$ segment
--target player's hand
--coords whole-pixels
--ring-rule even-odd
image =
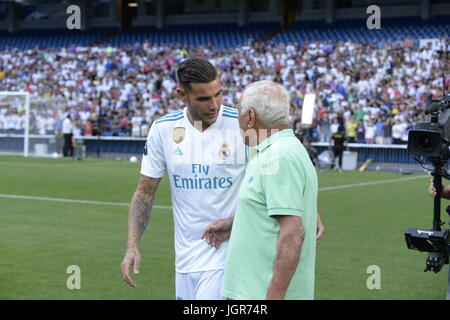
[[[318,246],[320,242],[323,238],[324,237],[325,229],[321,219],[319,213],[317,213],[317,230],[316,241],[316,245]]]
[[[139,275],[140,254],[138,250],[139,249],[127,249],[125,255],[121,264],[121,268],[123,277],[123,280],[128,283],[131,287],[136,288],[137,286],[136,281],[132,279],[129,273],[129,269],[132,264],[134,267],[134,273]]]
[[[232,218],[222,219],[215,221],[206,227],[201,236],[202,241],[204,239],[210,245],[216,248],[219,248],[222,242],[228,240],[230,236],[233,222],[233,216]]]
[[[433,179],[431,179],[431,182],[429,187],[428,190],[429,195],[434,198],[435,196],[436,198],[436,190],[433,183]]]

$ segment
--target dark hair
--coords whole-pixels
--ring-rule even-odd
[[[190,83],[208,83],[213,81],[217,78],[218,74],[216,69],[208,60],[200,58],[192,58],[184,61],[178,66],[177,70],[177,74],[178,80],[183,88],[190,89]]]

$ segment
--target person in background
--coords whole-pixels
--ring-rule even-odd
[[[338,119],[337,117],[333,118],[330,126],[330,131],[331,135],[336,134],[334,133],[338,132],[338,130],[341,125],[340,123],[339,125]]]
[[[325,114],[323,118],[317,122],[317,128],[319,136],[320,142],[324,142],[328,143],[330,140],[330,133],[331,127],[330,129],[331,124],[330,123],[328,114]]]
[[[402,137],[404,134],[405,128],[403,124],[400,119],[397,119],[392,127],[392,132],[393,144],[402,144]]]
[[[392,120],[391,118],[387,118],[382,130],[383,136],[382,144],[386,144],[387,145],[392,144]]]
[[[342,171],[343,152],[344,152],[346,140],[345,132],[345,128],[343,126],[339,126],[338,131],[334,134],[332,135],[331,142],[331,146],[335,159],[334,163],[332,165],[332,169]]]
[[[369,119],[367,123],[367,125],[365,129],[365,142],[368,144],[372,144],[375,142],[376,128],[375,123],[374,125],[373,120]]]
[[[119,136],[119,134],[121,130],[121,125],[120,127],[121,121],[120,123],[119,114],[116,112],[113,113],[113,118],[111,122],[111,130],[112,136]]]
[[[356,131],[357,125],[354,120],[354,117],[349,115],[348,120],[345,126],[346,128],[346,134],[349,143],[355,143],[356,141]]]
[[[65,119],[63,121],[62,126],[62,130],[64,139],[63,154],[64,157],[71,157],[73,154],[73,144],[72,140],[73,134],[73,126],[70,113],[69,113]]]
[[[356,130],[356,142],[359,143],[365,143],[365,130],[364,125],[362,120],[361,119],[358,123]]]
[[[376,136],[375,140],[376,144],[383,144],[383,129],[385,125],[385,123],[381,117],[378,117],[375,125],[376,127]]]

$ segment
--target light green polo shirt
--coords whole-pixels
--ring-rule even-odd
[[[225,270],[222,291],[222,296],[233,299],[265,299],[272,277],[276,259],[278,238],[280,230],[278,222],[274,216],[279,215],[301,216],[305,231],[305,238],[302,246],[300,260],[287,292],[286,299],[314,299],[314,292],[318,185],[316,171],[304,147],[296,137],[291,129],[286,129],[272,135],[257,146],[251,149],[245,176],[240,188],[238,205],[231,233]]]

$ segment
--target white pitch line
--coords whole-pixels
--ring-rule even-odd
[[[112,202],[104,202],[100,201],[82,200],[70,199],[58,198],[40,197],[30,196],[14,195],[4,194],[0,194],[0,198],[18,199],[33,200],[48,201],[57,202],[74,203],[85,204],[104,205],[119,206],[123,206],[128,207],[130,203]],[[153,208],[164,209],[172,209],[172,207],[170,206],[160,206],[154,205]]]
[[[65,164],[46,164],[30,163],[12,162],[0,161],[0,165],[12,165],[16,166],[35,167],[53,168],[58,167],[69,167],[80,166],[83,164],[69,164],[71,163]]]
[[[119,206],[123,206],[128,207],[130,203],[112,202],[108,202],[85,200],[68,199],[60,198],[56,198],[42,197],[30,196],[16,195],[4,194],[0,194],[0,198],[18,199],[31,200],[48,201],[57,202],[74,203],[85,204],[102,205]],[[348,188],[366,186],[381,184],[400,182],[412,180],[422,179],[430,176],[424,175],[411,177],[396,179],[375,181],[344,185],[330,187],[320,188],[319,191],[328,191]],[[154,205],[153,208],[164,209],[172,209],[172,206],[162,206]]]
[[[387,180],[383,180],[368,182],[358,183],[354,184],[344,185],[329,187],[319,188],[319,191],[328,191],[341,189],[357,187],[363,186],[367,186],[381,184],[392,183],[405,181],[421,179],[431,176],[425,175],[419,175],[421,176],[416,176],[404,178]]]

